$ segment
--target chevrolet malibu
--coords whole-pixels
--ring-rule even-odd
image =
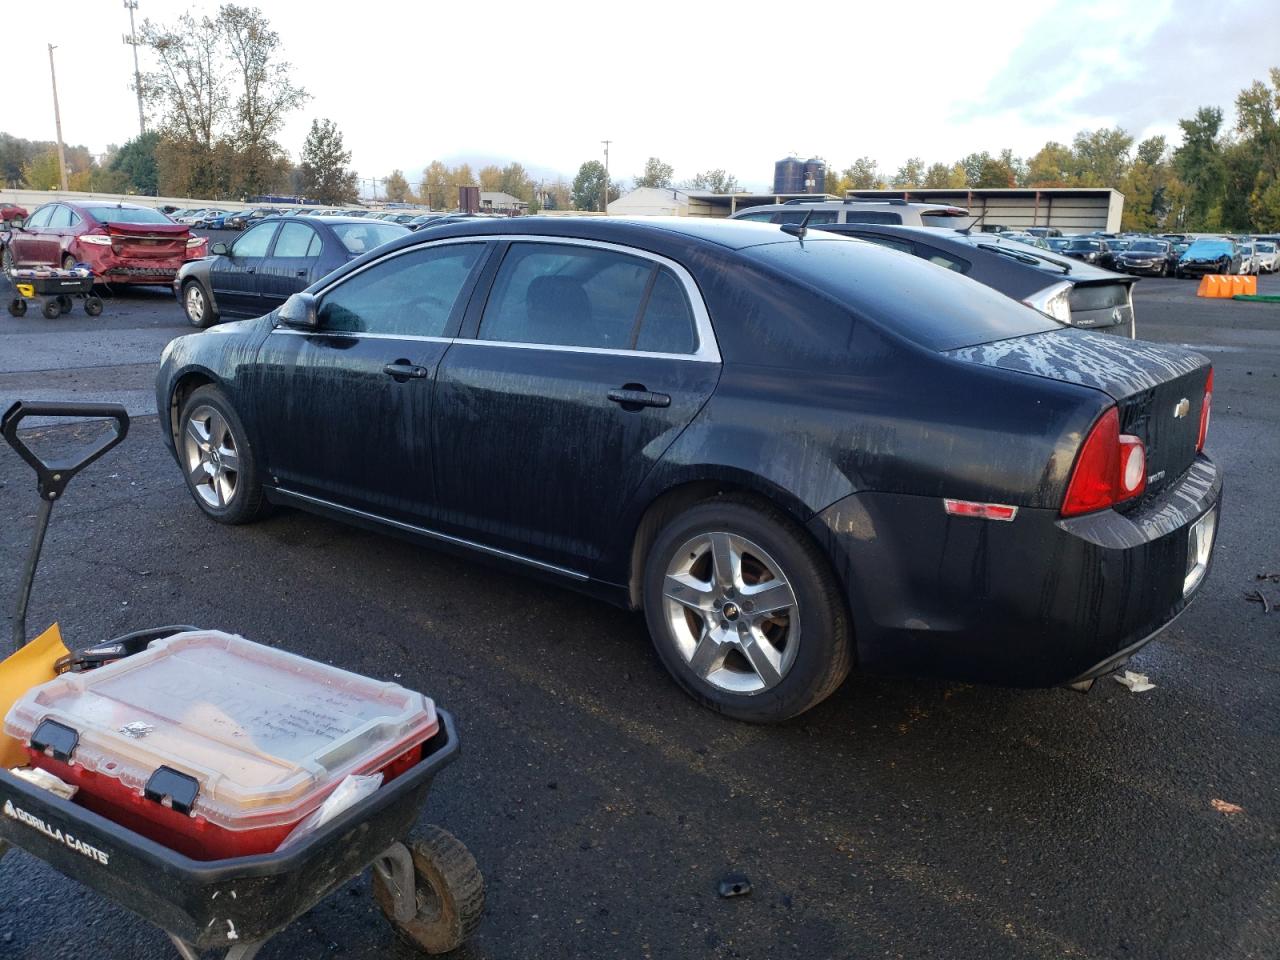
[[[1072,329],[946,268],[872,244],[784,225],[691,220],[527,219],[447,223],[390,242],[319,280],[268,315],[174,340],[164,353],[156,390],[163,432],[197,507],[222,524],[251,522],[271,503],[296,507],[508,564],[643,612],[660,659],[693,698],[732,717],[763,722],[795,716],[834,692],[851,668],[1030,686],[1084,683],[1115,668],[1180,614],[1201,586],[1210,563],[1223,481],[1204,451],[1213,377],[1206,359],[1186,350]]]

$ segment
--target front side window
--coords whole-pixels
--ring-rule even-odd
[[[275,232],[277,224],[273,222],[258,225],[250,229],[235,241],[232,247],[232,255],[236,257],[262,257],[266,255],[272,237]]]
[[[484,249],[483,243],[462,243],[419,248],[378,262],[354,275],[324,295],[319,310],[319,323],[323,330],[342,333],[366,333],[405,336],[445,336],[456,303]]]
[[[303,258],[318,256],[320,249],[320,240],[316,231],[307,225],[298,223],[286,223],[281,226],[274,250],[274,257]]]
[[[57,205],[51,204],[40,208],[31,216],[27,222],[27,229],[33,229],[44,228],[49,225],[49,221]]]
[[[695,354],[698,346],[695,319],[684,287],[671,269],[649,260],[610,250],[557,244],[513,242],[496,277],[481,321],[479,336],[482,340],[675,354]]]

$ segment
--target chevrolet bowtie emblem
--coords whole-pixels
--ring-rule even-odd
[[[1190,410],[1190,404],[1188,398],[1182,398],[1176,404],[1173,411],[1174,417],[1178,419],[1185,418],[1188,414]]]

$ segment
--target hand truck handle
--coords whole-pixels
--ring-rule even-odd
[[[17,401],[7,410],[0,421],[0,433],[8,443],[36,472],[41,501],[55,500],[61,497],[67,485],[74,476],[125,439],[129,426],[129,417],[123,405],[110,403]],[[76,453],[50,460],[42,459],[19,438],[17,433],[20,422],[29,417],[93,419],[102,418],[114,421],[114,432],[109,436],[93,443]]]

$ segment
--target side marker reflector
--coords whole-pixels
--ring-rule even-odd
[[[950,515],[1009,522],[1015,518],[1018,507],[1010,505],[966,501],[951,499],[944,499],[944,508],[946,513]]]

